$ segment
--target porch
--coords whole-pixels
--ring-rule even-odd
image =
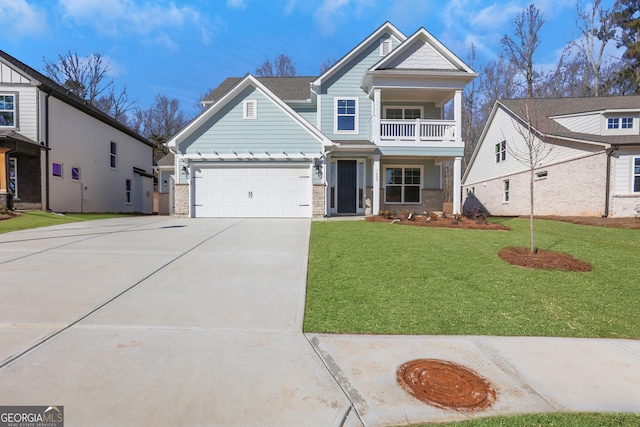
[[[414,142],[418,143],[423,142],[447,142],[452,143],[456,141],[456,120],[428,120],[417,118],[413,120],[400,120],[380,119],[380,135],[379,139],[381,144],[387,145],[391,142]]]

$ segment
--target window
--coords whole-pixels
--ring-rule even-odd
[[[414,120],[422,117],[422,108],[418,107],[389,107],[385,109],[385,117],[392,120],[399,119]]]
[[[257,100],[246,100],[244,101],[243,102],[243,119],[257,119]]]
[[[634,181],[633,188],[633,192],[638,193],[640,193],[640,157],[635,157],[634,160],[634,164],[633,177]]]
[[[506,141],[503,141],[495,145],[495,149],[496,163],[507,160],[506,159]]]
[[[607,121],[607,128],[610,129],[618,129],[619,127],[619,118],[608,118]]]
[[[72,181],[80,181],[80,168],[78,167],[72,166],[71,169],[71,177]]]
[[[0,127],[16,127],[16,112],[15,95],[0,94]]]
[[[63,178],[63,166],[61,163],[53,162],[52,165],[52,176],[58,178]]]
[[[336,111],[335,126],[335,132],[344,133],[358,133],[358,119],[357,114],[358,106],[358,102],[357,98],[336,98],[335,111]]]
[[[385,56],[391,52],[392,48],[392,40],[390,39],[380,40],[380,41],[380,56]]]
[[[17,168],[17,158],[11,157],[9,159],[9,190],[12,194],[14,198],[18,198],[18,191]]]
[[[132,202],[132,180],[130,179],[126,179],[125,182],[125,192],[126,204],[131,204]]]
[[[509,180],[505,180],[504,182],[503,180],[503,202],[505,203],[509,202],[510,190],[510,184]]]
[[[622,117],[621,120],[621,128],[624,129],[632,129],[633,127],[633,118],[631,117]]]
[[[548,176],[548,172],[546,171],[536,172],[536,178],[538,179],[542,179],[547,177]]]
[[[421,167],[398,167],[391,167],[385,168],[385,203],[420,203],[421,195]]]
[[[110,167],[114,169],[117,167],[117,145],[113,140],[110,144]]]

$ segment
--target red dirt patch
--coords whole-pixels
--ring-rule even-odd
[[[6,220],[21,216],[21,214],[17,212],[9,210],[7,211],[0,211],[0,221],[5,220]]]
[[[587,272],[592,270],[591,265],[576,258],[568,254],[538,249],[532,253],[529,248],[515,247],[507,247],[499,252],[498,256],[505,261],[511,264],[529,268],[544,269],[554,269],[566,271]]]
[[[536,216],[535,219],[540,219],[560,221],[583,225],[619,228],[632,229],[640,229],[640,218],[635,218],[631,217],[621,218],[584,217],[566,216]]]
[[[366,217],[366,221],[371,222],[383,222],[393,224],[397,224],[417,226],[454,228],[469,229],[496,230],[510,230],[510,228],[500,224],[486,222],[473,220],[465,217],[445,217],[439,216],[436,218],[430,218],[423,215],[415,216],[413,220],[409,220],[404,216],[391,216],[387,218],[380,216],[372,216]]]
[[[461,411],[479,411],[484,410],[491,406],[496,399],[496,394],[489,382],[475,372],[456,363],[434,359],[417,359],[403,364],[398,368],[396,375],[398,384],[417,399],[433,406],[445,409],[451,409]]]

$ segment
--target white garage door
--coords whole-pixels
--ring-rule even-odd
[[[298,217],[307,218],[311,217],[311,205],[312,189],[309,164],[301,165],[262,167],[258,166],[232,167],[194,167],[193,172],[194,197],[193,212],[195,217]]]

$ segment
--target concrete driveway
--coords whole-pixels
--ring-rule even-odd
[[[309,227],[309,220],[172,219],[160,217],[143,217],[78,223],[0,235],[0,405],[64,405],[66,426],[160,425],[243,426],[259,425],[318,426],[358,425],[349,401],[301,331],[303,318]]]

